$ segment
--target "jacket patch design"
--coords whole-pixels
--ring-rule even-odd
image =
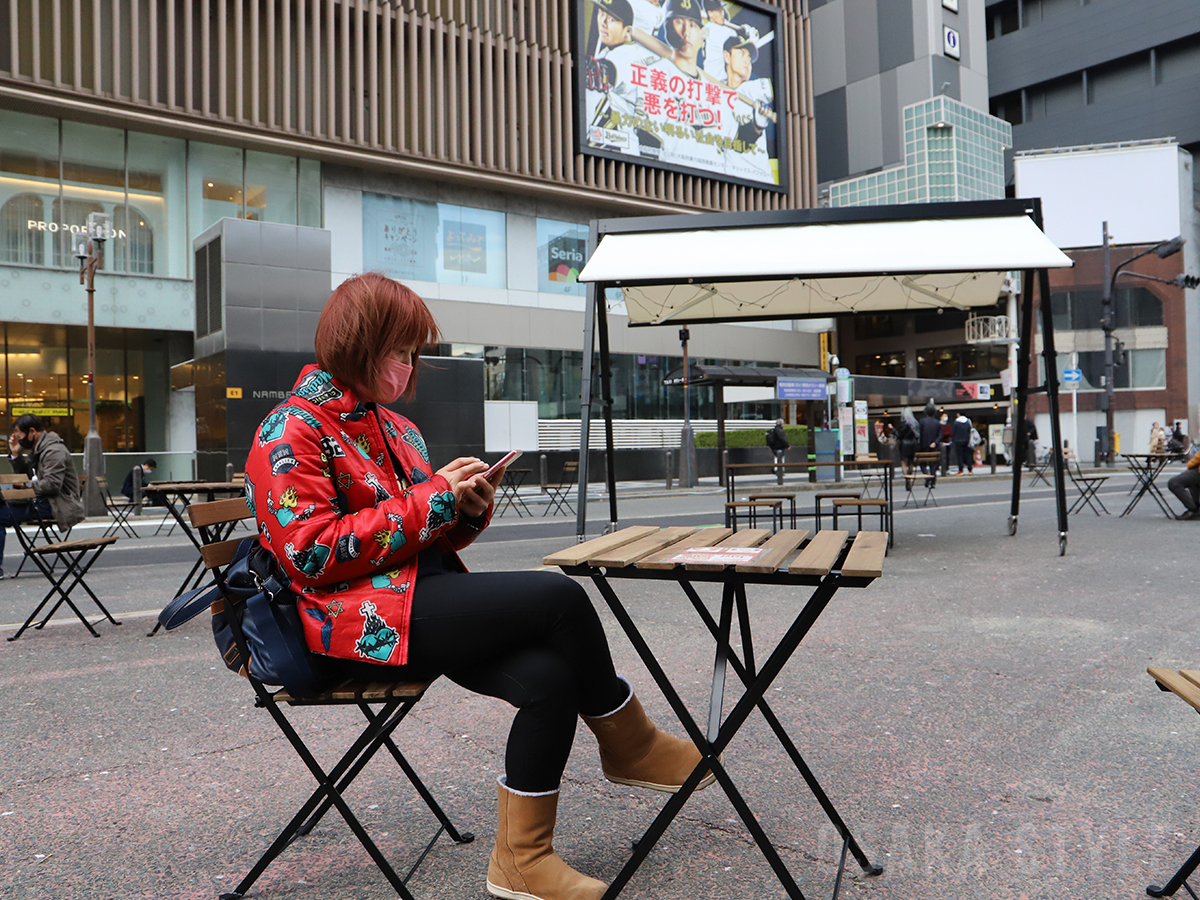
[[[371,459],[372,446],[370,437],[366,432],[362,432],[353,440],[364,459]]]
[[[340,472],[337,477],[337,487],[342,490],[347,490],[355,483],[353,477],[349,472]]]
[[[336,439],[328,435],[322,435],[319,440],[320,445],[323,451],[322,456],[329,459],[340,458],[344,457],[345,453],[341,446]]]
[[[297,570],[310,578],[317,578],[322,575],[331,552],[329,547],[318,543],[309,548],[297,551],[292,543],[288,542],[284,547],[285,554]]]
[[[291,444],[279,444],[270,453],[269,458],[273,477],[288,473],[299,464]]]
[[[283,437],[289,417],[296,417],[314,429],[320,429],[320,424],[316,418],[306,411],[298,407],[289,405],[284,405],[278,407],[267,416],[261,427],[258,438],[258,445],[262,447]]]
[[[303,377],[294,388],[293,393],[316,405],[321,405],[340,398],[344,395],[343,391],[336,387],[330,374],[320,369],[316,369]]]
[[[368,413],[367,408],[360,402],[357,401],[352,411],[339,413],[339,419],[343,422],[354,422],[359,420]]]
[[[414,485],[423,483],[429,480],[429,475],[415,465],[410,472],[410,482]]]
[[[372,587],[379,589],[385,589],[390,590],[398,594],[403,594],[407,592],[410,586],[410,582],[399,582],[403,575],[403,570],[398,568],[379,573],[371,576]]]
[[[371,559],[371,563],[377,566],[381,565],[401,547],[405,545],[407,540],[401,527],[397,527],[395,531],[390,531],[383,529],[375,532],[373,536],[376,543],[381,548],[382,552],[378,557]]]
[[[245,500],[251,513],[255,513],[255,486],[247,475],[244,479],[245,496]]]
[[[424,544],[431,539],[434,533],[454,520],[456,512],[454,494],[450,490],[433,494],[429,499],[429,510],[427,515],[426,524],[419,534],[419,541]]]
[[[338,617],[344,609],[342,602],[339,600],[334,600],[325,605],[325,609],[330,616],[334,618]]]
[[[419,452],[423,460],[428,464],[430,463],[427,447],[420,433],[410,426],[406,426],[402,439]]]
[[[308,519],[316,510],[315,504],[310,504],[302,510],[296,511],[299,504],[298,492],[294,485],[289,485],[280,496],[278,508],[273,504],[270,491],[267,495],[266,502],[268,511],[272,513],[283,527],[287,527],[291,522]]]
[[[312,607],[304,609],[305,613],[322,624],[320,635],[324,650],[328,653],[331,647],[331,643],[333,624],[333,618],[324,610]]]
[[[341,537],[337,542],[335,549],[335,561],[339,563],[344,563],[359,557],[361,552],[361,541],[355,534],[349,534]]]
[[[399,432],[393,423],[389,419],[384,419],[383,424],[384,430],[387,436],[393,439],[397,439],[399,436]]]
[[[377,476],[371,472],[366,472],[363,477],[363,482],[372,488],[375,493],[375,502],[376,506],[385,501],[391,499],[391,495],[379,480]]]
[[[355,652],[361,656],[383,662],[389,659],[399,639],[399,634],[378,615],[376,605],[365,600],[359,609],[364,619],[362,634],[355,644]]]

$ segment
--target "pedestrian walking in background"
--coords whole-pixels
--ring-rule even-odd
[[[1149,453],[1162,453],[1166,451],[1167,438],[1165,430],[1158,422],[1154,422],[1150,430],[1149,449]]]
[[[943,477],[947,476],[949,472],[950,457],[952,452],[952,427],[948,415],[943,411],[940,416],[940,422],[942,430],[940,452],[941,450],[940,467],[940,472]]]
[[[932,400],[925,407],[923,416],[919,421],[918,444],[918,452],[940,452],[942,440],[942,426],[937,414],[936,408]],[[923,474],[937,476],[937,465],[933,467],[931,472],[930,467],[923,463],[920,468]],[[926,487],[931,486],[933,478],[925,478]]]
[[[785,431],[783,420],[779,418],[772,429],[766,433],[766,444],[772,450],[777,466],[785,462],[786,450],[791,446]],[[777,467],[776,472],[778,477],[782,478],[782,469]]]
[[[919,425],[912,411],[906,408],[902,412],[900,422],[896,429],[896,443],[902,470],[906,483],[906,490],[911,491],[911,481],[915,466],[914,457],[919,444],[918,431]]]
[[[970,441],[974,430],[971,420],[961,412],[951,425],[951,438],[958,468],[957,475],[962,475],[965,469],[968,474],[972,474],[974,461]]]
[[[1019,426],[1020,439],[1018,447],[1024,447],[1026,465],[1036,463],[1037,455],[1036,443],[1038,440],[1038,432],[1034,420],[1030,417],[1022,420]]]

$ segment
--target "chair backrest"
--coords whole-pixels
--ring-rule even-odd
[[[29,481],[30,476],[23,474],[0,474],[0,485],[8,485],[23,484]]]
[[[209,528],[245,520],[255,517],[242,497],[204,503],[191,504],[188,508],[189,519],[194,527],[200,530],[202,538],[210,534]],[[205,541],[201,549],[201,555],[206,568],[212,570],[225,566],[232,560],[235,551],[242,539],[231,539],[226,541],[212,542]]]
[[[562,485],[567,485],[574,484],[578,476],[578,460],[564,462],[563,467],[561,481]]]

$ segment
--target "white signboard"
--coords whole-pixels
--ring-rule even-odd
[[[957,60],[961,58],[960,43],[960,37],[958,31],[948,26],[943,26],[943,47],[944,55]]]

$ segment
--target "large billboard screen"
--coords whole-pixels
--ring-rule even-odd
[[[583,153],[670,169],[769,189],[786,190],[785,130],[779,120],[783,107],[781,55],[778,51],[779,10],[759,3],[728,0],[576,0],[575,18],[578,145]]]

